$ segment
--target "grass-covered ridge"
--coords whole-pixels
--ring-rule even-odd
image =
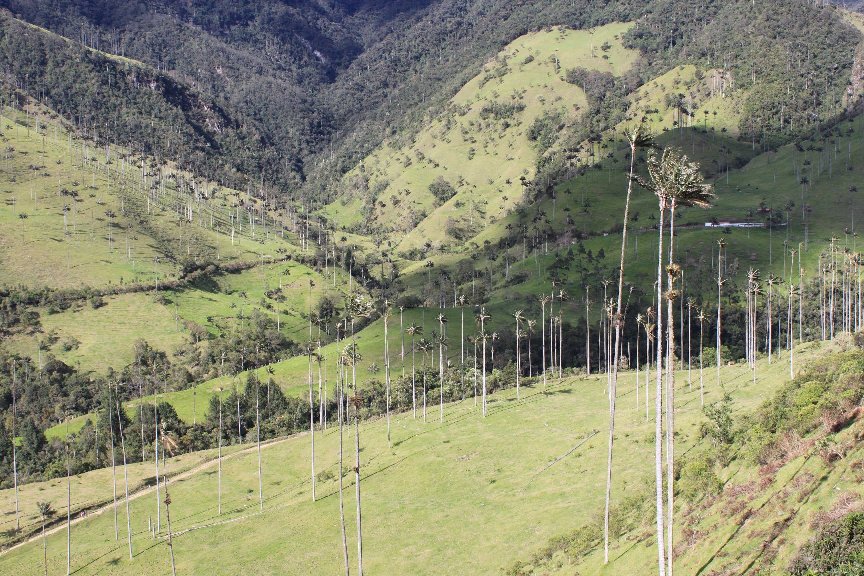
[[[584,90],[565,79],[567,69],[584,68],[620,76],[630,68],[638,53],[622,47],[621,37],[633,24],[616,23],[589,30],[574,30],[563,27],[529,33],[511,42],[453,97],[440,117],[430,118],[422,131],[407,142],[396,140],[383,144],[343,178],[343,196],[323,211],[338,226],[355,226],[365,216],[368,229],[378,229],[395,234],[400,252],[421,248],[426,241],[438,246],[473,237],[488,223],[496,220],[523,201],[525,181],[533,178],[538,155],[537,143],[543,122],[573,123],[586,109]]]
[[[539,381],[524,389],[518,402],[512,388],[492,396],[489,417],[483,419],[471,398],[445,407],[444,424],[437,422],[437,405],[428,423],[413,419],[410,412],[393,417],[393,447],[387,447],[384,419],[361,426],[363,483],[364,557],[367,570],[419,574],[464,571],[480,574],[530,574],[533,567],[547,573],[645,571],[655,562],[650,541],[651,507],[634,503],[651,492],[650,462],[652,422],[646,420],[643,393],[637,404],[632,371],[622,378],[616,465],[627,469],[616,475],[615,493],[621,496],[613,514],[617,527],[612,564],[601,570],[602,552],[584,526],[594,526],[603,506],[602,491],[595,481],[605,464],[605,439],[596,433],[605,427],[605,377],[554,379],[544,391]],[[309,439],[306,433],[264,449],[264,513],[258,511],[255,450],[223,462],[223,518],[216,517],[214,466],[170,483],[175,552],[179,568],[229,573],[254,559],[258,570],[287,573],[330,572],[338,570],[341,562],[336,487],[336,429],[332,427],[316,438],[319,502],[309,502]],[[154,542],[146,532],[146,518],[154,515],[152,495],[131,501],[136,556],[130,564],[123,541],[124,507],[120,506],[121,541],[115,543],[111,508],[72,526],[72,541],[80,573],[126,573],[142,565],[167,567],[167,549],[162,538]],[[760,360],[755,384],[747,365],[724,366],[721,377],[737,420],[753,413],[789,380],[786,355],[772,364]],[[698,369],[690,384],[686,371],[678,373],[678,433],[682,463],[712,442],[702,431],[709,422],[700,408]],[[677,562],[681,570],[696,569],[710,560],[725,532],[702,529],[697,545],[681,549]],[[38,540],[0,556],[0,566],[26,574],[41,571],[41,544]],[[727,496],[706,500],[721,508],[741,497],[740,485],[759,470],[741,453],[728,470]],[[748,526],[731,540],[723,563],[744,561],[759,536]],[[834,490],[815,491],[800,518],[808,523],[815,509],[833,506]],[[49,563],[65,563],[65,528],[48,537]],[[695,522],[691,506],[681,497],[679,542],[689,542]],[[353,476],[346,471],[346,510],[350,549],[353,558]],[[712,370],[705,370],[705,405],[714,405],[724,397]],[[797,350],[797,359],[803,363],[825,353],[826,347],[811,346]],[[571,556],[565,543],[573,530],[579,532],[579,553]],[[201,552],[218,541],[219,555]],[[546,542],[558,542],[549,553],[540,551]],[[110,500],[110,490],[102,490],[102,500]],[[169,476],[180,471],[170,462]],[[809,461],[819,471],[819,458]],[[289,560],[303,556],[303,565]]]

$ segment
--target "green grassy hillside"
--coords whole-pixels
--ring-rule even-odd
[[[621,75],[627,71],[638,54],[623,47],[621,37],[632,25],[619,23],[588,30],[557,28],[527,34],[511,42],[451,99],[444,113],[429,119],[422,131],[407,142],[396,140],[381,145],[343,179],[344,196],[322,212],[336,224],[349,228],[361,222],[365,213],[370,229],[379,228],[394,235],[400,252],[421,248],[427,241],[438,247],[453,243],[453,230],[470,239],[487,223],[497,220],[523,201],[522,179],[533,179],[538,152],[528,136],[533,123],[542,117],[560,114],[565,122],[574,122],[584,111],[586,103],[582,89],[564,80],[565,70],[580,67]],[[429,186],[437,180],[449,184],[450,191],[436,199]]]
[[[483,419],[471,399],[446,407],[443,425],[434,416],[427,425],[405,413],[393,419],[393,447],[387,446],[383,419],[361,426],[363,489],[364,562],[370,572],[429,574],[463,572],[483,574],[573,573],[639,573],[650,570],[653,561],[651,523],[652,422],[646,421],[644,392],[636,399],[632,372],[621,381],[614,495],[615,538],[609,565],[602,570],[596,525],[603,506],[601,475],[605,465],[605,377],[555,379],[545,391],[536,383],[518,401],[512,389],[491,397],[489,417]],[[178,569],[230,574],[253,561],[257,573],[335,573],[340,567],[335,428],[330,428],[316,439],[319,502],[310,502],[308,434],[290,438],[263,450],[265,510],[258,512],[256,458],[254,451],[226,461],[223,466],[223,516],[216,516],[214,465],[170,483],[172,528]],[[131,562],[126,555],[124,506],[120,511],[121,541],[114,540],[111,510],[93,515],[72,527],[73,569],[82,574],[169,571],[164,508],[161,535],[155,541],[147,532],[147,518],[156,518],[153,496],[131,501],[135,556]],[[700,528],[699,547],[684,545],[692,537],[694,511],[680,498],[677,541],[683,543],[676,562],[687,572],[746,560],[761,540],[761,523],[772,515],[754,515],[744,530]],[[732,395],[735,419],[746,418],[789,379],[785,355],[771,365],[761,360],[755,381],[746,365],[723,367],[723,387]],[[686,370],[677,375],[677,453],[685,458],[709,442],[698,431],[705,419],[700,408],[698,369],[689,384]],[[700,516],[705,523],[743,492],[739,490],[757,470],[742,455],[728,473],[727,493],[708,504],[709,514]],[[41,542],[37,540],[0,556],[3,572],[41,573]],[[797,510],[797,521],[806,524],[816,511],[833,507],[838,485],[829,480],[825,490],[811,491],[808,505]],[[355,557],[354,488],[346,459],[346,518],[351,558]],[[48,562],[58,570],[65,561],[65,528],[48,536]],[[705,370],[705,404],[716,403],[722,395],[713,370]],[[810,345],[797,351],[802,364],[826,352],[824,347]],[[580,530],[589,535],[578,552],[565,545]],[[841,468],[825,472],[810,458],[811,474],[842,474]],[[789,484],[784,470],[776,473],[778,491]],[[107,486],[87,498],[111,500]],[[782,569],[791,552],[783,547],[776,566]],[[771,498],[767,493],[749,504],[750,509]],[[180,473],[181,465],[169,462],[169,475]],[[839,489],[858,491],[847,479]],[[62,495],[48,491],[45,497],[62,500]],[[807,538],[803,531],[790,542]],[[2,495],[8,509],[8,490]]]
[[[274,256],[290,247],[274,229],[273,215],[267,214],[267,225],[262,225],[260,213],[248,212],[248,196],[196,179],[170,166],[131,156],[121,147],[101,146],[75,138],[43,110],[34,107],[27,116],[7,108],[0,120],[4,143],[3,171],[0,210],[0,284],[58,288],[145,283],[178,278],[183,260],[222,262],[259,261],[262,253]],[[250,213],[257,219],[257,230],[252,226]]]

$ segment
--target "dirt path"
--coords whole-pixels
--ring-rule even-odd
[[[204,462],[174,476],[169,476],[171,481],[179,481],[193,476],[206,469],[218,465],[218,456]],[[92,516],[100,515],[113,509],[114,503],[110,501],[91,510],[84,516],[77,514],[71,521],[71,525],[75,525],[88,519]],[[0,557],[11,551],[42,538],[42,531],[37,529],[33,534],[18,542],[0,550]],[[129,501],[135,500],[145,495],[154,493],[156,485],[141,488],[129,494]],[[257,451],[257,445],[252,445],[221,458],[227,460]],[[261,443],[262,450],[272,447],[297,436],[293,435],[286,437],[267,441]],[[62,521],[45,530],[46,536],[59,532],[66,529],[66,522]],[[121,497],[117,501],[118,507],[125,502]]]

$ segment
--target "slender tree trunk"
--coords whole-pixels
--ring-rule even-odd
[[[15,364],[13,360],[13,372],[12,409],[12,441],[13,463],[13,478],[15,498],[15,531],[20,530],[20,518],[19,495],[17,464],[16,428],[17,408],[16,399],[17,389],[16,391]]]
[[[486,359],[486,344],[485,323],[481,321],[482,349],[482,412],[484,419],[487,414],[487,404]],[[544,361],[544,385],[546,376],[545,369],[545,358]],[[544,352],[544,359],[545,357],[545,350]]]
[[[645,334],[646,348],[646,361],[644,393],[646,412],[646,422],[650,421],[649,408],[649,387],[651,363],[651,350],[650,346],[651,332],[646,324]]]
[[[520,326],[519,319],[517,316],[516,321],[516,384],[517,400],[521,399],[520,398],[520,384],[521,368],[520,345]]]
[[[586,330],[586,367],[587,375],[591,376],[591,364],[590,349],[591,345],[589,309],[589,296],[588,287],[586,286],[585,308]]]
[[[415,341],[413,333],[412,335],[411,345],[412,361],[412,396],[413,416],[415,420],[417,417],[417,403],[416,399],[415,358]]]
[[[310,418],[310,431],[311,453],[311,475],[312,497],[314,503],[316,500],[316,485],[315,462],[315,445],[314,422],[314,407],[313,398],[312,375],[312,360],[311,347],[310,345],[308,357],[308,382],[309,396]]]
[[[68,452],[68,445],[66,458],[67,462],[67,576],[71,575],[71,464]],[[67,436],[67,443],[68,441],[68,434]]]
[[[699,338],[700,336],[699,357],[699,367],[700,389],[700,405],[704,407],[704,393],[703,370],[703,321],[700,316],[700,331]]]
[[[111,407],[112,401],[110,384],[109,382],[108,393],[108,408],[110,435],[111,459],[112,475],[113,519],[114,523],[115,541],[119,541],[118,513],[117,510],[117,491],[115,447],[115,439],[113,425],[113,411]]]
[[[392,446],[391,437],[390,398],[391,394],[390,389],[391,384],[390,379],[390,362],[389,349],[388,334],[389,312],[386,308],[387,305],[385,301],[384,319],[384,353],[385,375],[385,391],[387,435],[388,446]]]
[[[692,329],[692,307],[688,302],[687,329],[687,353],[688,385],[688,389],[692,391]]]
[[[172,571],[172,575],[176,576],[176,567],[173,546],[172,530],[171,526],[170,511],[170,506],[171,502],[168,490],[168,479],[166,475],[164,479],[165,485],[165,495],[166,517],[168,528],[168,544]]]
[[[546,386],[546,352],[545,329],[545,297],[541,296],[540,302],[541,304],[541,328],[542,332],[541,336],[542,346],[542,370],[544,391]],[[484,351],[484,417],[485,415],[485,338],[483,347]],[[485,337],[485,331],[484,333],[484,339]]]
[[[221,489],[222,481],[221,482],[222,474],[222,426],[223,422],[222,411],[221,388],[218,395],[219,414],[218,448],[217,490],[217,501],[218,515],[221,516],[222,510],[222,506],[221,497],[222,493]]]
[[[127,524],[127,533],[128,547],[130,560],[133,559],[132,532],[131,527],[131,517],[129,505],[129,486],[128,479],[127,460],[125,444],[125,440],[122,427],[122,419],[120,411],[120,404],[118,400],[116,404],[116,408],[118,415],[118,419],[119,433],[121,441],[121,447],[123,458],[125,501]]]
[[[716,333],[716,363],[717,385],[720,386],[721,382],[721,373],[720,369],[721,365],[721,351],[722,347],[721,336],[721,297],[723,280],[721,274],[721,267],[722,245],[718,250],[718,271],[717,284],[718,288],[717,295],[717,310]]]
[[[675,343],[674,304],[675,278],[673,274],[674,258],[674,222],[677,203],[673,200],[670,206],[670,217],[669,254],[667,280],[668,293],[667,298],[667,361],[666,368],[667,376],[666,423],[667,461],[667,529],[668,535],[667,554],[668,576],[673,576],[673,553],[674,549],[673,538],[674,490],[674,418],[675,406],[674,402],[675,388]]]
[[[156,490],[157,516],[156,531],[157,535],[161,530],[161,508],[160,485],[159,462],[159,450],[158,446],[159,440],[158,417],[158,405],[154,397],[154,444]]]
[[[256,433],[257,455],[258,473],[259,495],[259,509],[263,511],[263,481],[262,466],[261,443],[261,439],[260,428],[261,424],[260,419],[260,382],[256,377]]]
[[[48,576],[47,553],[47,541],[45,533],[45,519],[43,516],[42,521],[42,525],[41,529],[43,545],[43,555],[44,575]]]
[[[343,557],[345,569],[345,575],[350,576],[350,565],[349,561],[344,506],[344,498],[343,494],[344,486],[343,480],[344,472],[344,466],[343,459],[344,451],[343,447],[344,399],[344,363],[340,361],[338,388],[339,405],[338,409],[339,429],[339,496],[340,524],[342,541]]]
[[[631,145],[631,153],[629,177],[624,212],[619,267],[618,287],[614,321],[615,334],[614,343],[613,371],[611,384],[609,410],[609,429],[607,455],[607,467],[604,518],[604,564],[608,564],[609,550],[609,520],[612,485],[612,471],[615,417],[619,363],[621,346],[623,288],[624,280],[625,257],[629,211],[635,161],[635,145]]]
[[[662,301],[663,294],[662,285],[663,238],[665,203],[661,199],[660,208],[657,277],[657,325],[656,348],[655,444],[655,471],[656,505],[657,542],[658,550],[658,574],[662,576],[666,575],[666,559],[664,522],[662,442],[662,419],[663,372],[662,368],[663,353],[661,344],[663,340]]]
[[[355,408],[355,480],[356,506],[356,519],[358,540],[357,544],[358,550],[358,574],[362,576],[363,572],[362,547],[362,527],[361,504],[360,440],[359,439],[359,401],[356,380],[356,360],[352,366],[352,383],[355,400],[354,408]]]

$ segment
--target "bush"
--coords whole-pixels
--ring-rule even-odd
[[[438,176],[429,186],[429,190],[439,203],[443,204],[455,195],[456,191],[452,185],[445,179],[441,176]]]
[[[705,497],[718,494],[722,488],[722,482],[715,472],[714,459],[706,452],[695,457],[687,459],[682,466],[678,483],[678,490],[687,501],[693,503]]]
[[[826,575],[837,576],[864,576],[864,513],[853,513],[825,527],[809,542],[805,545],[790,566],[790,573],[794,576]]]

